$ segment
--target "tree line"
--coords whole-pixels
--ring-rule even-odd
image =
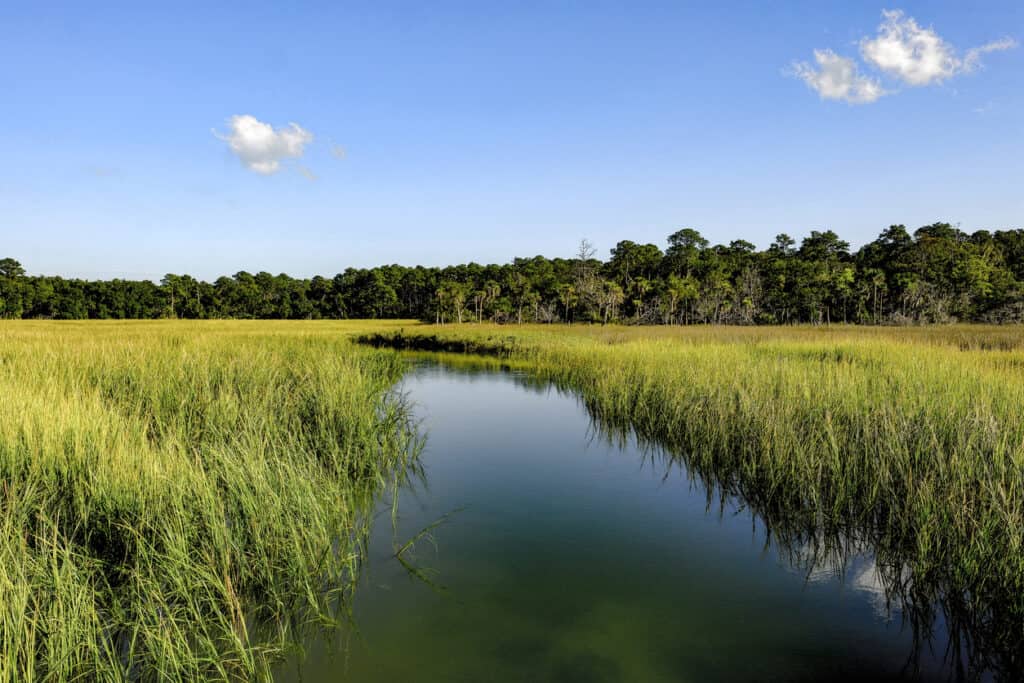
[[[333,277],[294,278],[281,274],[239,272],[208,283],[188,275],[167,274],[159,283],[147,280],[89,280],[30,275],[12,258],[0,259],[0,317],[56,319],[200,318],[304,319],[333,318],[413,318],[442,323],[476,321],[521,322],[623,322],[641,324],[775,324],[849,322],[869,324],[969,321],[1005,322],[1024,321],[1024,229],[966,232],[944,222],[909,230],[895,224],[855,252],[831,230],[813,231],[799,243],[784,233],[762,252],[744,239],[713,246],[696,229],[684,228],[668,236],[666,248],[621,240],[602,261],[585,239],[574,258],[517,258],[505,265],[462,264],[442,268],[390,265],[366,269],[349,268]]]

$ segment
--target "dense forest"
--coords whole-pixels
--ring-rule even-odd
[[[493,321],[500,322],[621,322],[655,324],[911,323],[961,321],[1008,322],[1024,320],[1024,229],[968,232],[938,222],[910,233],[903,225],[891,226],[854,253],[833,231],[813,231],[799,243],[783,233],[763,252],[743,239],[712,246],[697,230],[686,228],[669,235],[667,248],[621,240],[603,262],[588,241],[581,242],[576,258],[517,258],[505,265],[465,264],[441,268],[391,265],[365,269],[350,268],[332,278],[297,279],[281,274],[239,272],[210,283],[185,275],[167,274],[160,282],[123,280],[92,281],[51,276],[29,276],[14,258],[0,259],[0,317],[69,319],[140,318],[414,318],[439,322]]]

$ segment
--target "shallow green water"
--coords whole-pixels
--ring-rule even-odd
[[[602,437],[577,399],[549,387],[539,388],[513,373],[461,371],[434,364],[420,364],[404,383],[428,432],[424,481],[401,492],[395,529],[385,501],[375,522],[368,561],[354,605],[359,632],[309,640],[306,654],[278,667],[275,681],[548,681],[943,680],[941,623],[935,651],[914,652],[911,628],[903,625],[899,609],[889,611],[870,555],[854,557],[840,579],[835,566],[823,561],[810,571],[766,543],[764,525],[734,503],[709,505],[706,490],[657,450],[643,449],[633,440],[612,444]],[[410,574],[394,557],[395,548],[448,512],[452,516],[402,557],[429,571],[442,592]]]

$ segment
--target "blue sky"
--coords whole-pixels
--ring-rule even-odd
[[[1024,227],[1024,46],[1024,2],[988,3],[715,3],[567,2],[533,3],[202,4],[6,3],[0,9],[0,134],[7,159],[0,166],[0,255],[18,258],[30,272],[96,277],[158,277],[169,271],[209,278],[243,269],[305,276],[385,263],[507,262],[515,256],[570,256],[585,236],[604,254],[620,239],[659,243],[680,227],[697,227],[714,243],[743,237],[764,248],[779,231],[800,237],[813,229],[833,228],[856,246],[870,240],[891,223],[959,222],[964,229]]]

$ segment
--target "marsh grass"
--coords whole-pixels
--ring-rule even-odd
[[[450,351],[457,347],[500,356],[504,363],[577,392],[602,428],[632,431],[642,439],[666,447],[712,490],[747,504],[765,521],[774,542],[801,557],[843,556],[853,548],[871,548],[893,600],[899,603],[924,644],[940,613],[950,634],[948,655],[968,677],[992,670],[1011,680],[1024,671],[1024,376],[1024,330],[1014,327],[849,328],[845,327],[747,328],[503,327],[470,325],[414,328],[363,335],[365,343],[407,349]]]
[[[268,677],[269,664],[294,642],[294,631],[309,623],[331,623],[356,581],[372,500],[414,467],[419,442],[400,396],[391,387],[404,368],[399,358],[351,345],[348,335],[368,328],[361,324],[189,323],[83,324],[5,323],[0,329],[0,680],[248,680]]]
[[[489,355],[498,364],[577,393],[605,432],[632,433],[667,450],[713,494],[742,501],[764,520],[774,543],[811,565],[870,547],[893,600],[901,603],[923,644],[940,615],[970,676],[991,669],[1012,679],[1024,670],[1020,643],[1024,641],[1024,332],[1014,327],[856,328],[696,328],[425,326],[405,321],[287,323],[286,322],[0,323],[0,681],[67,680],[248,680],[269,678],[270,665],[312,628],[345,619],[376,501],[417,472],[418,435],[394,383],[406,366],[397,354],[354,345],[351,337],[380,346]]]

